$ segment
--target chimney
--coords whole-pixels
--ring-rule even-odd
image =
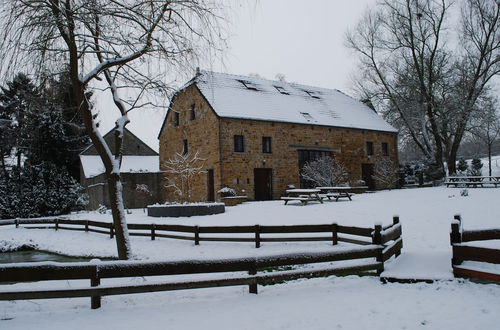
[[[201,68],[197,67],[196,68],[195,76],[199,76],[200,74],[200,69]]]

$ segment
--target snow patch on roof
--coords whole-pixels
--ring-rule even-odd
[[[278,81],[273,81],[260,78],[234,75],[205,71],[201,71],[194,81],[202,93],[220,117],[285,122],[304,124],[313,124],[329,126],[375,130],[391,132],[398,132],[395,128],[388,124],[384,119],[363,103],[337,90],[328,89]]]
[[[121,173],[148,172],[159,172],[159,156],[123,156],[122,163],[120,170]],[[92,155],[79,155],[82,166],[85,178],[90,178],[101,174],[105,172],[104,164],[101,162],[100,156]]]

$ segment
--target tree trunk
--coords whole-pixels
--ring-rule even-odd
[[[122,193],[122,185],[121,178],[119,173],[105,173],[108,181],[108,187],[110,199],[110,204],[112,212],[114,230],[115,230],[117,248],[119,259],[125,260],[129,259],[132,255],[131,247],[130,243],[125,211]]]
[[[108,182],[110,202],[119,260],[120,259],[124,260],[132,258],[132,254],[126,221],[124,203],[123,203],[121,178],[119,172],[119,166],[102,136],[98,131],[88,102],[84,94],[84,88],[78,78],[72,82],[79,97],[77,99],[80,105],[80,109],[87,132],[100,156],[105,168],[106,177]]]
[[[492,176],[492,158],[491,160],[492,152],[492,145],[490,142],[488,145],[488,162],[489,176]]]
[[[456,174],[456,162],[457,152],[452,148],[447,158],[447,163],[448,173],[449,175],[453,175]]]

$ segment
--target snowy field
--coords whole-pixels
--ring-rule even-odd
[[[281,201],[255,202],[227,208],[225,214],[181,219],[149,218],[139,209],[128,215],[128,223],[179,223],[193,225],[278,224],[338,223],[343,225],[372,226],[376,223],[390,224],[394,215],[399,215],[403,228],[404,249],[401,256],[387,264],[385,275],[392,276],[444,280],[429,284],[381,284],[377,277],[334,277],[296,281],[278,285],[259,287],[259,295],[248,294],[246,287],[221,288],[110,297],[104,298],[102,309],[89,310],[89,299],[0,302],[0,329],[68,329],[69,325],[76,329],[138,329],[193,329],[199,327],[206,329],[427,329],[497,329],[500,321],[500,285],[487,285],[452,279],[450,260],[449,230],[454,214],[462,214],[464,229],[500,228],[500,188],[471,188],[467,197],[460,196],[460,188],[430,188],[386,191],[353,196],[353,201],[328,202],[303,206],[299,204],[284,205]],[[307,251],[323,251],[342,247],[333,247],[326,242],[304,243],[264,243],[260,249],[255,249],[252,243],[203,243],[194,247],[193,242],[162,239],[151,241],[146,238],[132,237],[132,246],[137,259],[165,260],[221,258]],[[105,235],[80,232],[18,229],[3,227],[0,231],[0,250],[24,244],[34,245],[41,249],[68,254],[105,257],[116,255],[115,243]],[[72,218],[106,221],[111,221],[111,216],[94,213],[73,214]],[[146,281],[150,279],[134,279],[131,281]]]

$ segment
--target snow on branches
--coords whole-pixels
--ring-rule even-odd
[[[393,188],[399,178],[398,169],[394,162],[388,157],[377,157],[374,161],[374,170],[373,179],[377,182],[378,188],[387,189]]]
[[[168,173],[167,180],[168,184],[164,187],[168,188],[172,188],[178,197],[180,202],[191,202],[193,181],[198,175],[205,172],[204,167],[204,159],[199,156],[199,151],[195,151],[194,153],[189,152],[184,154],[177,153],[171,158],[164,162],[165,172]]]
[[[349,180],[349,175],[344,165],[335,159],[328,156],[325,156],[313,161],[311,161],[305,164],[302,170],[302,175],[304,179],[311,182],[317,186],[334,186],[345,183]]]

